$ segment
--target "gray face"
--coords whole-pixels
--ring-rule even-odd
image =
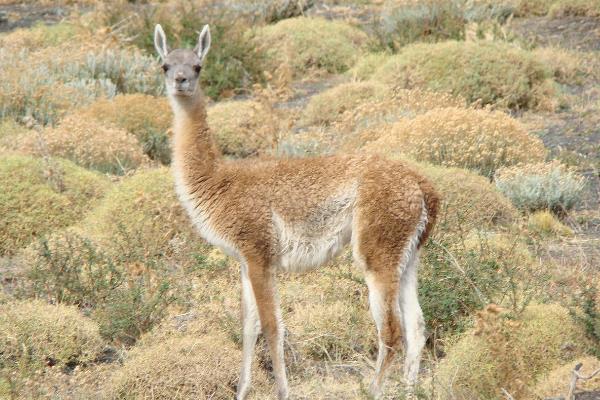
[[[202,62],[198,56],[194,51],[185,49],[176,49],[167,54],[162,66],[164,72],[167,91],[170,96],[193,96],[198,86],[198,82],[202,66]]]
[[[168,95],[174,98],[184,98],[194,96],[198,90],[198,82],[203,62],[210,48],[211,41],[210,30],[206,24],[199,35],[197,46],[192,50],[184,49],[168,50],[167,41],[162,27],[158,24],[155,28],[154,41],[156,50],[162,61],[162,66],[165,76],[165,81]]]

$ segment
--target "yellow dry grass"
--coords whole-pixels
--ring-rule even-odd
[[[539,379],[532,391],[534,395],[531,398],[536,400],[550,398],[557,398],[561,396],[566,397],[569,389],[571,378],[571,374],[576,364],[581,363],[582,367],[579,373],[583,376],[588,376],[600,368],[600,359],[590,356],[587,356],[575,359],[571,362],[556,367]],[[576,387],[578,391],[587,391],[598,390],[600,387],[600,375],[597,375],[590,380],[579,380]]]
[[[153,399],[208,399],[221,400],[230,399],[234,397],[241,359],[241,351],[224,339],[222,334],[213,334],[200,336],[190,336],[168,339],[160,343],[136,348],[129,354],[122,368],[115,372],[108,391],[110,398],[119,399],[142,398],[151,393]],[[269,386],[264,372],[256,370],[253,377],[253,386],[256,399],[268,398]]]
[[[573,231],[565,225],[554,215],[547,210],[542,210],[529,215],[527,223],[528,229],[535,234],[543,236],[553,235],[560,236],[573,236]]]

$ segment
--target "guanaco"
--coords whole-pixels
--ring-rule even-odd
[[[167,92],[174,115],[172,146],[172,165],[178,197],[202,237],[239,261],[241,269],[243,336],[243,358],[236,399],[245,399],[250,388],[251,369],[257,337],[262,330],[268,346],[280,400],[289,398],[283,347],[283,327],[274,281],[275,271],[299,272],[325,264],[334,257],[347,245],[352,245],[354,264],[364,272],[369,291],[369,304],[378,332],[379,345],[375,376],[369,389],[376,398],[380,395],[385,373],[403,343],[405,350],[404,378],[409,390],[416,384],[422,349],[425,343],[424,322],[417,294],[417,269],[420,249],[434,226],[438,207],[438,196],[429,181],[400,162],[387,160],[377,156],[347,155],[308,158],[224,160],[216,146],[206,119],[205,101],[198,79],[212,41],[208,25],[204,26],[194,49],[169,50],[163,28],[156,24],[154,44],[162,62]]]

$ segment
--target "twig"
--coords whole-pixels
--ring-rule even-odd
[[[463,275],[466,279],[469,284],[473,287],[476,293],[484,305],[489,303],[489,301],[475,284],[468,276],[464,270],[460,265],[456,259],[448,249],[442,244],[436,240],[432,240],[432,244],[433,243],[438,246],[443,250],[444,250],[449,257],[451,262]]]
[[[512,396],[506,389],[502,388],[501,389],[501,390],[504,395],[507,399],[508,400],[514,400],[514,398]]]
[[[579,372],[583,365],[582,363],[578,363],[574,368],[571,373],[571,381],[569,387],[569,391],[567,395],[567,400],[574,400],[574,394],[576,386],[578,380],[589,380],[600,373],[600,369],[598,369],[588,376],[582,376]]]

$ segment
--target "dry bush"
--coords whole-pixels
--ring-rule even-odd
[[[558,18],[568,16],[579,16],[596,17],[600,16],[600,3],[596,0],[558,0],[556,1],[552,1],[548,11],[550,17]]]
[[[208,124],[213,130],[218,145],[224,155],[236,157],[245,157],[264,153],[274,148],[278,138],[278,124],[272,108],[265,101],[244,100],[240,101],[228,101],[218,103],[208,109]]]
[[[475,228],[483,229],[498,224],[505,224],[515,219],[517,212],[507,199],[502,196],[487,179],[465,170],[456,168],[445,168],[422,164],[414,164],[414,169],[429,178],[440,195],[442,200],[436,228],[433,235],[446,237],[458,233],[464,234]]]
[[[584,334],[571,320],[567,310],[557,305],[531,305],[517,318],[511,319],[497,306],[491,305],[479,314],[476,329],[464,335],[455,343],[447,347],[447,356],[438,364],[435,377],[441,398],[463,399],[482,398],[497,398],[502,396],[501,388],[505,389],[516,398],[522,398],[529,394],[530,387],[538,377],[550,370],[558,363],[568,361],[583,353],[589,345]]]
[[[334,374],[329,375],[319,374],[312,375],[304,379],[296,385],[292,384],[292,391],[298,400],[331,400],[335,399],[354,400],[360,400],[365,399],[366,390],[361,378],[356,376],[355,373],[346,373],[336,370]],[[389,388],[391,377],[386,382],[386,388]]]
[[[109,183],[105,177],[77,166],[69,161],[57,159],[40,159],[17,155],[0,156],[0,180],[3,184],[3,189],[0,193],[0,250],[0,254],[12,254],[35,239],[56,229],[68,226],[81,219],[84,215],[108,189]]]
[[[554,92],[550,71],[530,53],[506,43],[488,41],[468,42],[449,41],[435,44],[416,44],[408,46],[378,69],[373,76],[377,80],[401,88],[422,88],[445,92],[464,97],[468,102],[478,102],[484,105],[490,104],[513,109],[542,108],[550,108]]]
[[[366,304],[358,304],[353,301],[344,301],[338,300],[324,304],[300,304],[296,306],[286,322],[287,327],[295,336],[299,351],[305,356],[312,359],[338,362],[356,359],[374,353],[377,345],[376,332],[373,321],[368,311]]]
[[[41,134],[43,138],[43,144],[40,144],[40,140],[37,134],[32,132],[21,139],[18,149],[26,154],[40,156],[48,154],[54,156],[68,159],[83,167],[97,170],[101,172],[116,174],[124,174],[129,170],[134,169],[151,161],[142,153],[142,148],[135,137],[124,130],[102,124],[93,119],[76,116],[68,116],[55,128],[46,128]]]
[[[301,132],[290,132],[280,141],[278,152],[291,156],[329,154],[339,151],[353,152],[370,142],[379,138],[384,132],[390,128],[392,123],[404,118],[409,118],[439,107],[459,107],[464,105],[464,100],[447,94],[442,94],[418,89],[414,90],[398,89],[382,97],[374,96],[369,99],[354,103],[352,107],[348,106],[346,110],[334,117],[328,127],[318,127]]]
[[[574,207],[581,199],[581,195],[585,185],[585,179],[570,168],[557,161],[529,164],[504,168],[498,170],[494,177],[497,187],[506,197],[510,199],[517,208],[527,211],[546,210],[562,213]]]
[[[309,359],[336,362],[354,360],[365,356],[369,357],[376,353],[377,337],[374,323],[368,309],[367,292],[360,273],[354,270],[347,254],[344,260],[339,260],[337,266],[332,266],[324,276],[322,271],[294,279],[287,279],[282,285],[283,308],[286,312],[286,325],[291,335],[296,350]],[[313,275],[319,274],[318,278]]]
[[[102,348],[103,343],[100,337],[97,324],[82,316],[75,307],[60,305],[52,305],[36,300],[5,303],[0,305],[0,347],[2,351],[0,355],[0,365],[14,371],[31,372],[49,365],[57,365],[61,367],[73,366],[75,364],[92,362],[98,355]]]
[[[466,21],[464,15],[463,5],[460,1],[452,0],[389,0],[384,3],[379,19],[375,25],[375,32],[382,46],[396,50],[407,44],[417,41],[431,42],[452,39],[458,40],[464,38],[464,30]]]
[[[116,254],[132,263],[130,267],[135,268],[135,261],[150,259],[173,258],[183,262],[190,261],[192,249],[199,244],[190,222],[175,196],[173,179],[168,168],[137,171],[134,175],[123,180],[106,195],[98,206],[78,225],[78,229],[112,254]]]
[[[583,54],[579,52],[557,47],[542,47],[531,50],[535,58],[550,68],[555,80],[560,83],[567,84],[580,84],[588,73],[590,72]]]
[[[320,72],[336,73],[345,71],[350,68],[366,49],[368,38],[364,32],[344,22],[338,21],[330,21],[319,18],[298,17],[281,21],[273,25],[269,25],[256,29],[254,41],[266,51],[266,68],[272,73],[282,66],[287,64],[291,67],[295,78],[302,78],[311,73]]]
[[[600,368],[600,360],[594,357],[588,356],[571,361],[573,362],[562,365],[556,367],[539,379],[532,391],[534,395],[532,398],[535,399],[558,398],[562,395],[566,398],[571,379],[571,373],[577,364],[581,362],[583,366],[579,373],[585,376],[589,375]],[[595,377],[588,381],[579,380],[576,387],[578,391],[597,390],[600,386],[600,376],[596,375]]]
[[[364,102],[369,100],[375,102],[391,97],[391,93],[384,85],[374,82],[350,82],[342,84],[312,97],[303,112],[300,123],[304,125],[329,124],[339,119],[343,113],[349,110],[354,110]]]
[[[143,397],[152,392],[152,399],[230,399],[234,396],[241,362],[241,352],[230,342],[223,339],[222,334],[214,333],[209,335],[172,338],[159,343],[134,349],[129,355],[122,368],[115,372],[108,392],[111,398],[124,399]],[[264,373],[254,370],[253,383],[254,393],[258,392],[257,398],[265,398],[270,386]]]
[[[164,164],[168,164],[170,160],[170,150],[167,133],[172,121],[172,113],[166,98],[137,93],[135,94],[120,94],[111,99],[101,99],[74,112],[74,118],[94,118],[106,124],[112,124],[133,134],[139,141],[143,147],[144,153],[154,160],[158,160]]]
[[[530,215],[527,223],[529,231],[541,236],[555,235],[560,236],[573,236],[573,231],[562,223],[559,219],[547,210],[541,210],[543,211],[538,211]]]
[[[360,58],[355,64],[347,73],[355,80],[361,81],[369,79],[379,67],[389,60],[388,59],[392,56],[386,53],[368,53]]]
[[[395,125],[378,140],[369,144],[366,149],[372,152],[382,152],[389,155],[403,154],[414,159],[451,167],[461,167],[476,171],[487,177],[492,177],[498,168],[522,163],[543,161],[547,153],[541,140],[528,134],[525,128],[520,122],[501,112],[495,111],[453,108],[445,108],[432,110],[413,119],[401,121]]]
[[[516,4],[516,15],[520,17],[533,16],[542,16],[547,14],[552,3],[558,0],[514,0]]]

